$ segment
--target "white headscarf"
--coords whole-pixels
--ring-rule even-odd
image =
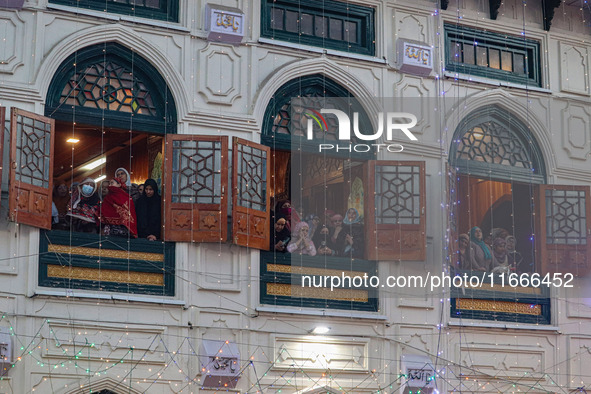
[[[126,185],[129,189],[131,186],[130,174],[129,173],[125,168],[121,167],[122,168],[118,168],[115,172],[115,178],[117,178],[117,172],[121,171],[120,170],[125,172],[127,175]]]

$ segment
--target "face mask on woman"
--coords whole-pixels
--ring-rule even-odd
[[[82,195],[86,197],[87,197],[91,196],[94,191],[94,187],[90,185],[85,184],[83,185],[82,186]]]

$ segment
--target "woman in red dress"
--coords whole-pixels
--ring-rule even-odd
[[[129,194],[125,182],[120,178],[111,179],[108,189],[108,191],[101,205],[100,220],[104,226],[102,232],[104,235],[129,236],[137,238],[137,218],[133,201]]]

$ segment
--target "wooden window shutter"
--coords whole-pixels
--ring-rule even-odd
[[[5,123],[5,107],[0,107],[0,184],[2,181],[3,157],[4,145]],[[0,199],[1,197],[1,184],[0,186]]]
[[[164,207],[165,211],[164,232],[164,240],[169,241],[194,242],[225,242],[227,238],[227,198],[226,194],[228,179],[228,136],[179,135],[170,133],[166,138],[166,155],[164,185]]]
[[[54,148],[54,120],[43,116],[12,107],[11,112],[11,142],[9,178],[9,219],[15,222],[45,229],[51,229],[52,213],[53,168]]]
[[[589,186],[541,185],[539,189],[539,238],[541,246],[540,259],[541,263],[540,268],[543,273],[571,273],[576,276],[582,276],[589,272],[591,265],[591,207],[590,190]]]
[[[367,182],[368,188],[365,196],[366,238],[367,259],[378,260],[417,260],[422,261],[426,259],[425,210],[425,163],[416,161],[370,161],[366,164],[367,170]]]
[[[232,226],[233,242],[238,245],[265,250],[269,250],[270,236],[270,189],[269,185],[270,175],[270,148],[262,145],[238,138],[233,138],[233,173],[232,180],[234,189],[233,194]]]
[[[449,263],[451,267],[460,268],[459,263],[459,242],[458,244],[460,234],[458,228],[458,191],[457,189],[458,185],[457,170],[448,164],[446,165],[447,187],[446,185],[447,193],[448,231],[447,235],[448,237],[448,255],[450,259]]]

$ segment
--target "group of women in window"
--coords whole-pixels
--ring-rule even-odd
[[[487,237],[483,237],[483,232],[479,227],[475,226],[470,230],[469,234],[460,234],[458,241],[457,264],[461,270],[492,272],[500,274],[531,272],[531,267],[524,260],[523,256],[516,249],[516,238],[503,228],[495,228],[489,233]]]
[[[118,168],[111,180],[102,182],[99,187],[92,178],[87,178],[79,183],[74,181],[69,190],[66,183],[62,182],[54,187],[52,213],[52,228],[57,229],[116,236],[136,238],[143,238],[153,241],[161,238],[161,198],[159,194],[157,182],[152,179],[147,179],[143,185],[131,184],[129,172],[124,168]]]
[[[292,207],[288,199],[277,202],[273,216],[274,225],[271,230],[270,247],[273,252],[290,253],[313,256],[317,255],[364,258],[364,236],[362,218],[356,208],[349,208],[344,216],[327,209],[323,216],[324,221],[316,214],[305,215],[305,220],[300,219],[301,215]]]

